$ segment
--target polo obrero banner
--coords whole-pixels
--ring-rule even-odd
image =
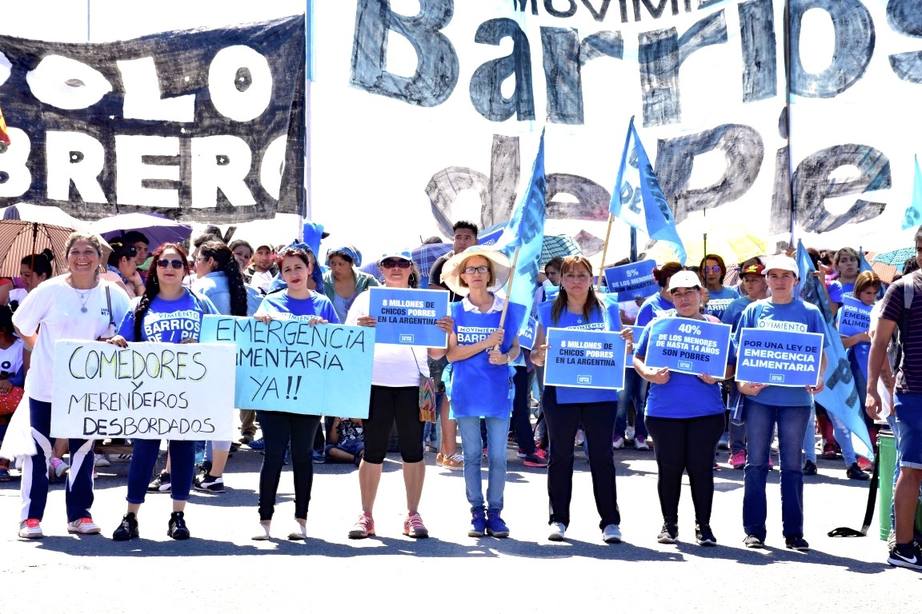
[[[303,15],[248,26],[210,30],[164,32],[132,40],[108,43],[78,44],[29,40],[0,35],[0,98],[9,117],[8,149],[0,155],[0,172],[8,178],[0,184],[0,207],[22,201],[56,206],[82,219],[95,219],[119,213],[152,210],[175,219],[224,223],[274,217],[275,213],[304,213],[305,31]]]

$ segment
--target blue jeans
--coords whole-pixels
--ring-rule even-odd
[[[625,374],[624,387],[619,393],[617,413],[615,421],[613,439],[624,437],[626,426],[627,411],[628,403],[632,404],[635,410],[635,439],[646,439],[647,432],[644,420],[645,401],[647,390],[647,384],[634,369],[628,369]]]
[[[503,498],[506,475],[507,459],[506,444],[510,421],[509,417],[503,418],[490,417],[483,419],[486,423],[488,467],[487,510],[500,512],[503,508]],[[461,436],[464,461],[464,474],[467,498],[472,510],[482,510],[484,506],[481,471],[482,448],[481,427],[481,417],[457,417],[457,423]]]
[[[765,405],[747,397],[745,401],[744,416],[746,425],[747,447],[747,462],[744,472],[743,524],[746,535],[753,535],[764,541],[766,534],[765,524],[767,515],[766,486],[769,454],[773,429],[777,425],[780,451],[782,512],[783,533],[785,537],[803,537],[803,481],[801,448],[808,418],[811,413],[811,406],[783,406]]]

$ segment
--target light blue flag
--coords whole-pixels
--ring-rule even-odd
[[[519,253],[513,284],[508,296],[510,303],[521,305],[527,313],[531,311],[535,290],[544,235],[546,200],[547,194],[544,159],[544,130],[542,130],[539,145],[532,169],[532,173],[528,188],[516,204],[511,218],[505,226],[494,246],[513,261],[517,248]],[[527,317],[523,323],[523,330],[527,323]]]
[[[859,272],[874,272],[870,264],[866,259],[865,254],[863,247],[859,247],[858,253],[859,255]]]
[[[671,243],[677,260],[684,265],[686,259],[686,252],[677,231],[673,214],[663,193],[638,134],[632,116],[629,126],[615,185],[610,204],[610,213],[631,226],[643,230],[652,239]]]
[[[863,418],[863,409],[860,405],[859,396],[846,352],[839,334],[835,327],[827,292],[818,286],[820,282],[814,274],[815,270],[809,255],[801,242],[798,242],[797,257],[799,272],[799,279],[795,294],[800,296],[804,301],[814,304],[821,310],[825,324],[826,344],[825,348],[827,361],[824,377],[825,387],[815,398],[837,420],[850,432],[851,442],[858,454],[872,460],[874,456],[869,434]]]
[[[904,230],[919,226],[922,222],[922,172],[919,165],[918,157],[916,155],[914,167],[914,180],[912,200],[905,212],[901,228]]]

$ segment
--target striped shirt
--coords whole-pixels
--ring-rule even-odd
[[[903,317],[904,307],[904,285],[910,282],[914,284],[914,296],[911,304],[907,330],[901,340],[903,347],[897,378],[897,389],[902,391],[915,392],[922,392],[922,274],[916,272],[911,275],[902,277],[889,287],[883,299],[883,311],[881,317],[896,322],[898,327]]]

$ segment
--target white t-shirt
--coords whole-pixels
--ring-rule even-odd
[[[420,371],[424,376],[429,376],[428,361],[428,350],[423,347],[415,347],[376,343],[374,347],[374,356],[372,378],[372,385],[391,387],[403,387],[418,386]],[[357,325],[358,318],[369,315],[369,291],[364,291],[356,297],[348,313],[345,325]]]
[[[110,282],[102,280],[94,288],[87,290],[77,290],[67,282],[69,275],[61,275],[45,281],[30,292],[14,314],[13,323],[23,334],[31,336],[39,331],[38,339],[32,352],[30,367],[26,380],[25,391],[29,398],[51,403],[53,396],[53,361],[55,340],[62,339],[94,340],[100,337],[113,335],[129,308],[129,298],[123,290]],[[108,286],[111,302],[112,314],[110,319],[106,290]]]

